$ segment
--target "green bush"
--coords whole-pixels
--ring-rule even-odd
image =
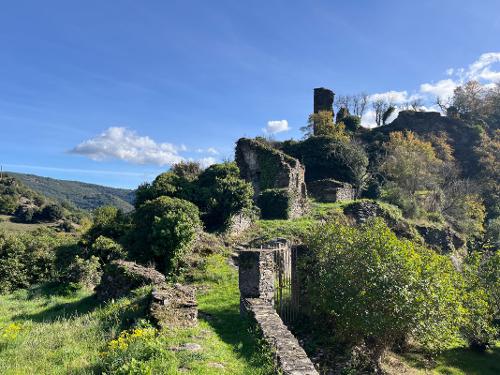
[[[308,263],[306,286],[314,312],[323,319],[337,337],[353,345],[368,345],[376,361],[386,348],[410,337],[428,351],[443,349],[458,335],[458,328],[463,321],[463,308],[461,304],[461,289],[463,280],[453,267],[450,259],[418,246],[407,240],[400,240],[392,233],[381,219],[371,219],[359,227],[350,227],[335,221],[318,226],[306,242],[311,252],[311,259]]]
[[[56,267],[56,252],[59,247],[74,242],[72,238],[67,236],[59,235],[47,229],[41,229],[31,233],[10,233],[0,232],[0,292],[4,292],[27,287],[38,282],[54,280],[57,276]]]
[[[65,284],[67,284],[77,288],[92,288],[99,284],[101,276],[101,266],[98,258],[92,255],[88,260],[77,255],[70,263],[61,276],[60,280]]]
[[[119,242],[127,234],[130,229],[130,218],[117,208],[112,206],[102,206],[93,211],[93,221],[92,225],[82,237],[82,243],[85,245],[91,246],[98,237],[103,236]]]
[[[285,189],[267,189],[260,193],[258,199],[258,205],[261,211],[261,217],[266,220],[283,219],[289,219],[290,199],[289,192]]]
[[[228,220],[232,215],[245,210],[251,210],[253,207],[252,195],[253,197],[253,189],[251,185],[239,177],[239,170],[235,162],[230,163],[214,164],[202,172],[197,181],[197,195],[193,200],[201,210],[204,223],[207,229],[214,230],[224,228]]]
[[[126,253],[122,246],[113,240],[107,237],[100,235],[94,242],[91,246],[91,254],[99,259],[103,263],[107,263],[113,260],[122,259],[126,258]]]
[[[361,119],[359,116],[349,115],[342,119],[343,124],[344,123],[346,130],[353,132],[356,132],[361,126]]]
[[[49,204],[45,206],[44,206],[37,218],[37,219],[52,222],[62,219],[64,215],[63,211],[61,206],[57,204]]]
[[[153,261],[160,272],[168,273],[176,270],[179,260],[191,247],[201,226],[198,209],[193,203],[180,199],[163,196],[146,202],[137,209],[134,215],[134,234],[135,243],[132,252],[132,258],[144,263]]]
[[[356,187],[361,187],[365,178],[368,164],[368,158],[362,146],[350,140],[325,136],[314,136],[298,143],[294,143],[290,142],[283,145],[283,151],[296,158],[305,166],[306,170],[305,177],[307,182],[324,179],[331,178],[341,181],[350,183]]]

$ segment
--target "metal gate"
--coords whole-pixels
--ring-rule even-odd
[[[291,247],[283,243],[277,243],[274,253],[275,277],[275,282],[274,305],[275,309],[285,324],[290,324],[294,322],[298,315],[300,305],[299,296],[299,289],[297,273],[297,251],[295,247]]]

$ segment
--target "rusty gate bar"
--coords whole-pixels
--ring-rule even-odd
[[[291,247],[285,244],[278,243],[274,246],[275,280],[275,284],[274,305],[275,309],[282,319],[285,324],[293,323],[297,316],[299,305],[298,279],[296,270],[297,260],[297,256],[295,247]]]

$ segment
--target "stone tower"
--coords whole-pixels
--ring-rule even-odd
[[[321,111],[328,111],[332,112],[333,117],[333,103],[335,95],[332,90],[320,87],[322,88],[314,88],[314,113],[317,113]]]

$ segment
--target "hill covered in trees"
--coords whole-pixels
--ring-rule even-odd
[[[107,205],[114,206],[126,212],[131,211],[135,195],[133,190],[116,188],[93,184],[76,181],[62,180],[28,174],[9,172],[7,173],[16,178],[31,189],[40,193],[59,202],[67,202],[79,209],[86,210],[92,210],[99,207]]]

